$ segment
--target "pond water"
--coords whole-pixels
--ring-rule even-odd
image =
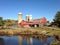
[[[0,36],[0,45],[46,45],[44,44],[49,45],[51,44],[49,43],[55,41],[55,38],[53,37],[48,37],[46,41],[42,40],[44,39],[39,39],[30,37],[24,36],[10,36],[12,37],[6,36]]]

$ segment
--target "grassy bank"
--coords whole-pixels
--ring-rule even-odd
[[[39,27],[35,28],[21,28],[9,29],[1,29],[0,31],[0,35],[3,34],[1,35],[8,34],[12,34],[10,35],[16,34],[23,33],[27,32],[28,35],[28,32],[26,31],[30,31],[30,33],[37,32],[39,34],[43,33],[41,32],[45,33],[42,31],[45,31],[46,35],[51,35],[52,37],[55,33],[55,35],[60,35],[60,28],[48,27]]]

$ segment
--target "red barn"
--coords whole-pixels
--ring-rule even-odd
[[[45,18],[35,19],[29,22],[23,20],[20,24],[21,27],[38,27],[46,24],[47,22],[46,18],[44,17]]]

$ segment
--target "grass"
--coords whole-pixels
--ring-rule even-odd
[[[34,32],[36,32],[37,31],[40,35],[42,31],[50,32],[47,34],[51,35],[49,34],[54,35],[52,34],[60,35],[60,28],[54,27],[56,28],[52,27],[37,27],[35,28],[23,28],[11,29],[1,29],[0,32],[6,33],[7,33],[7,32],[11,34],[13,31],[13,33],[17,33],[25,31],[29,31],[27,30]],[[0,33],[0,34],[1,34],[2,33]]]

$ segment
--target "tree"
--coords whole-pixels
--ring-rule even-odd
[[[4,18],[0,17],[0,26],[3,26],[3,19]]]
[[[17,21],[9,19],[5,20],[4,19],[4,24],[6,27],[14,25],[17,25]]]
[[[54,19],[52,20],[54,20],[54,24],[59,27],[60,27],[60,12],[59,10],[56,14]]]

